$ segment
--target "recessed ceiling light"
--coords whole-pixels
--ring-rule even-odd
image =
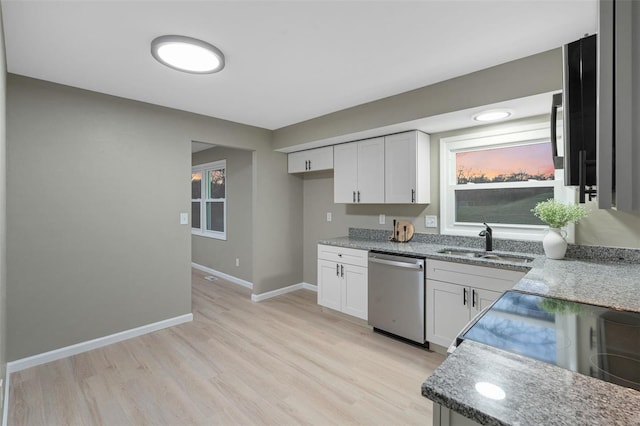
[[[476,114],[473,118],[474,120],[483,122],[490,121],[494,121],[506,118],[510,116],[511,112],[504,110],[489,110],[491,111],[486,111]]]
[[[223,53],[214,46],[204,41],[189,37],[174,35],[167,35],[158,37],[151,42],[151,53],[156,60],[167,66],[177,70],[190,73],[201,74],[215,73],[223,69],[225,65],[225,61]]]

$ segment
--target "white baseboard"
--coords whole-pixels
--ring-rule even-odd
[[[316,292],[318,291],[317,286],[309,283],[303,282],[302,285],[303,287],[301,288],[308,290]]]
[[[142,335],[187,322],[193,321],[193,313],[182,315],[143,326],[87,341],[54,350],[7,363],[7,377],[11,373],[19,371],[35,366],[43,364],[74,355]]]
[[[253,283],[221,272],[205,266],[192,262],[192,267],[201,271],[209,273],[209,274],[218,276],[226,280],[250,289],[253,289]]]
[[[3,407],[2,420],[2,426],[7,426],[8,419],[8,415],[9,407],[8,409],[9,400],[10,378],[11,375],[7,369],[5,374],[4,393]]]
[[[278,289],[257,295],[256,294],[252,294],[251,298],[253,302],[258,302],[284,294],[302,289],[305,289],[317,292],[317,286],[307,283],[303,282]]]

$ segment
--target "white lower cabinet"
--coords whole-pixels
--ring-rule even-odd
[[[368,305],[368,251],[322,245],[318,245],[318,304],[365,320],[367,319]]]
[[[428,259],[426,275],[427,279],[426,328],[427,341],[447,348],[467,323],[486,307],[495,301],[503,292],[512,288],[525,274],[524,272],[449,262],[432,260]]]
[[[433,426],[474,426],[481,424],[464,416],[439,404],[434,402],[433,405]]]

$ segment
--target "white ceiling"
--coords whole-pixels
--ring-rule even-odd
[[[266,128],[274,129],[554,48],[596,31],[597,0],[552,0],[344,1],[156,1],[150,0],[120,1],[2,0],[8,70],[13,73]],[[150,40],[164,34],[178,34],[199,38],[215,45],[226,54],[226,68],[218,74],[198,75],[181,73],[158,64],[150,54]]]

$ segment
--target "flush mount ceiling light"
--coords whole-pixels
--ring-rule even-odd
[[[214,46],[204,41],[185,36],[171,35],[166,35],[155,38],[151,44],[151,53],[156,60],[167,66],[180,71],[197,74],[206,74],[218,72],[223,69],[225,65],[225,61],[223,53]]]
[[[511,112],[504,110],[492,110],[486,111],[474,115],[473,119],[476,121],[486,122],[490,121],[494,121],[506,118],[510,116]]]

